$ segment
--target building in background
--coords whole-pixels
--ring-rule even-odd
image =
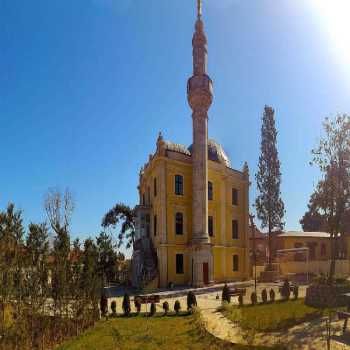
[[[136,237],[134,248],[132,268],[132,281],[134,286],[166,287],[170,285],[184,285],[201,286],[217,282],[240,280],[248,277],[250,273],[249,258],[248,220],[249,210],[249,171],[246,163],[241,171],[232,169],[228,158],[220,144],[213,140],[208,140],[208,113],[213,97],[212,82],[207,73],[207,41],[201,16],[201,4],[198,0],[198,13],[193,40],[193,76],[188,80],[187,91],[189,104],[192,110],[193,130],[193,144],[188,147],[164,140],[160,133],[157,140],[155,153],[150,155],[148,161],[140,171],[139,187],[140,203],[137,208]]]

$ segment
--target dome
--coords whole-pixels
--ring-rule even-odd
[[[209,138],[208,143],[208,159],[214,161],[221,163],[223,163],[225,166],[230,167],[230,162],[228,157],[220,144],[215,141]],[[192,154],[192,151],[193,145],[190,145],[188,149]]]

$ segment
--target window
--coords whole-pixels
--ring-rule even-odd
[[[178,274],[182,274],[184,273],[183,258],[183,254],[176,254],[176,273]]]
[[[239,239],[239,230],[238,221],[236,220],[232,220],[232,239]]]
[[[236,205],[237,207],[238,203],[238,190],[236,188],[232,188],[232,205]]]
[[[208,200],[213,200],[213,186],[212,182],[209,181],[208,184]]]
[[[157,217],[155,214],[154,216],[153,231],[155,237],[157,234]]]
[[[175,175],[175,194],[178,195],[183,195],[183,176],[181,175]]]
[[[146,234],[148,238],[150,235],[150,216],[148,213],[146,216]]]
[[[214,233],[213,216],[208,216],[208,232],[210,237],[212,237]]]
[[[142,194],[142,205],[145,205],[145,194]]]
[[[148,203],[149,206],[151,202],[151,193],[149,185],[147,188],[147,195],[148,199],[147,197]]]
[[[183,214],[179,212],[175,214],[175,230],[177,235],[183,235]]]
[[[154,190],[154,197],[158,196],[157,195],[157,178],[154,178],[154,184],[153,182]]]
[[[233,255],[233,271],[238,271],[239,269],[239,259],[238,255]]]
[[[321,246],[321,256],[326,256],[326,247],[325,243],[322,243]]]

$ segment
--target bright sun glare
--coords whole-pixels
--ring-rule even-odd
[[[311,0],[310,2],[312,5],[313,9],[318,16],[320,21],[320,25],[329,37],[329,42],[327,42],[333,54],[337,56],[337,61],[350,71],[350,28],[349,24],[350,8],[350,0]]]

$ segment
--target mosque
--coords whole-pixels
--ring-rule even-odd
[[[155,153],[149,156],[148,162],[141,168],[138,186],[140,201],[137,207],[136,232],[132,263],[132,284],[137,287],[167,287],[171,285],[190,285],[196,287],[222,282],[241,280],[249,277],[250,271],[249,260],[249,170],[246,162],[241,171],[231,168],[230,162],[221,145],[215,141],[208,139],[208,112],[213,100],[213,85],[207,71],[207,43],[202,16],[201,0],[197,0],[197,18],[192,42],[193,48],[193,75],[189,79],[187,85],[188,104],[192,110],[193,134],[193,143],[189,147],[164,140],[162,133],[158,136]]]

